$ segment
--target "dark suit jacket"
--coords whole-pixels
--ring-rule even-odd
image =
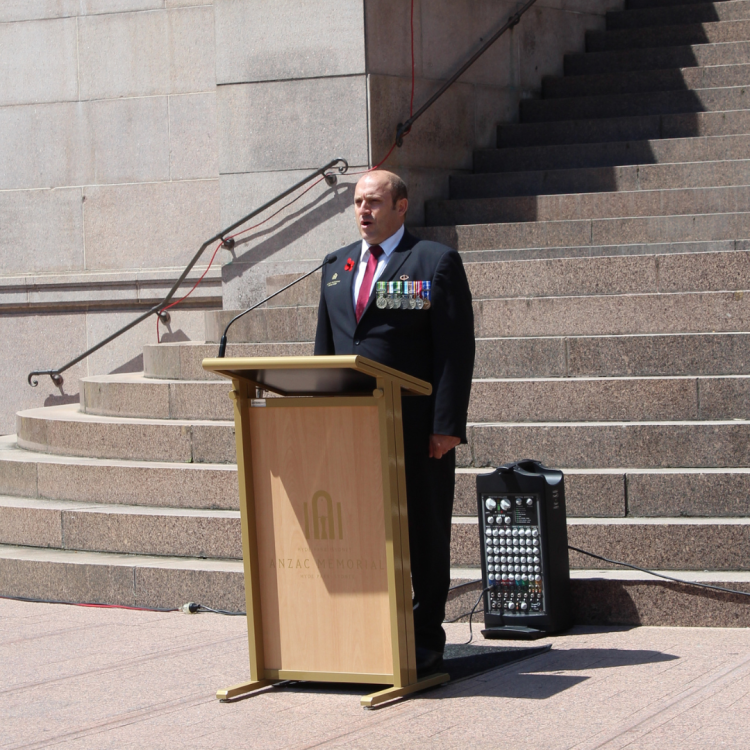
[[[318,355],[345,354],[361,355],[429,382],[433,385],[433,397],[407,399],[404,403],[405,429],[414,419],[429,433],[457,436],[466,442],[466,425],[475,350],[472,298],[460,255],[454,250],[439,243],[421,240],[406,231],[378,281],[399,281],[406,275],[409,281],[432,281],[430,310],[379,309],[375,303],[375,286],[364,313],[358,324],[355,317],[352,290],[361,252],[361,241],[336,251],[337,261],[324,265],[314,353]]]

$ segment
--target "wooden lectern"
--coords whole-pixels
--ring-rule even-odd
[[[217,692],[217,699],[227,700],[283,680],[360,683],[392,686],[361,698],[364,708],[449,681],[447,673],[417,679],[413,620],[401,402],[402,392],[416,396],[430,395],[431,385],[358,355],[305,357],[205,359],[202,367],[232,380],[233,390],[251,680]],[[258,388],[281,397],[258,398]]]

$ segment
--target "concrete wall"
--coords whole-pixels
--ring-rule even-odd
[[[217,39],[217,68],[219,124],[219,160],[222,220],[228,221],[338,155],[347,158],[354,173],[381,161],[393,142],[397,125],[408,118],[411,83],[410,0],[279,0],[272,4],[257,0],[215,0]],[[413,200],[408,220],[413,227],[422,224],[424,200],[447,196],[448,174],[471,170],[473,149],[494,146],[496,124],[517,120],[519,99],[538,94],[543,75],[562,75],[563,54],[583,50],[585,30],[603,28],[606,10],[622,6],[621,0],[539,0],[515,29],[507,33],[416,125],[402,148],[393,153],[387,165],[405,177]],[[263,235],[238,246],[223,268],[224,308],[243,307],[263,295],[266,275],[312,268],[326,252],[357,238],[351,204],[356,176],[342,178],[336,188],[318,187],[263,228]],[[415,0],[415,110],[522,4],[505,0]]]
[[[60,366],[162,296],[203,240],[217,231],[220,215],[216,113],[214,10],[211,3],[189,0],[4,0],[0,5],[0,276],[0,345],[5,353],[0,369],[4,392],[0,406],[0,434],[15,431],[14,412],[20,408],[77,401],[80,375],[139,369],[142,345],[156,340],[154,320],[146,322],[66,374],[63,389],[56,389],[46,377],[35,390],[26,385],[27,371]],[[195,309],[220,305],[220,272],[218,267],[190,310],[176,313],[166,339],[202,338],[202,314]]]

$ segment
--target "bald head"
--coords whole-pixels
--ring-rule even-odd
[[[383,170],[377,170],[366,173],[357,183],[354,200],[356,217],[361,236],[370,244],[379,244],[397,232],[404,223],[408,205],[407,188],[402,179],[396,174]]]

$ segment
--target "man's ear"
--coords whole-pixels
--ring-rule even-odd
[[[404,198],[398,201],[396,207],[397,212],[400,216],[404,216],[408,209],[408,199]]]

